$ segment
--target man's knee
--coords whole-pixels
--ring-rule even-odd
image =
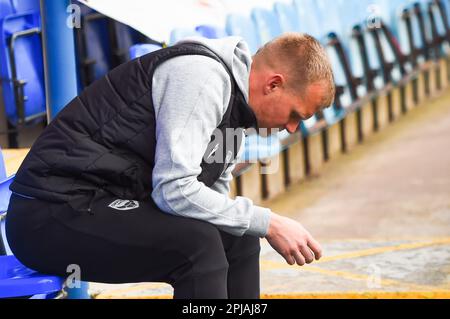
[[[235,260],[251,256],[255,256],[259,259],[259,254],[261,249],[260,238],[253,236],[244,235],[243,237],[238,237],[222,232],[221,235],[224,246],[227,253],[227,258],[230,263]]]
[[[227,270],[229,266],[220,234],[219,230],[211,224],[205,222],[193,220],[188,227],[190,227],[185,234],[178,234],[185,238],[180,238],[180,251],[185,257],[190,265],[192,273],[199,274],[223,270]]]

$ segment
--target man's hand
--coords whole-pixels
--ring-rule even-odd
[[[301,224],[291,219],[272,213],[268,232],[266,238],[270,244],[277,252],[283,256],[289,265],[293,265],[296,263],[301,266],[312,263],[314,259],[319,260],[322,256],[322,250],[320,245]]]

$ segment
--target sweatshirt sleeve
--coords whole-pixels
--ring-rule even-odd
[[[215,186],[211,188],[196,180],[201,171],[201,162],[213,131],[221,121],[229,103],[231,92],[231,81],[227,73],[219,63],[211,58],[200,56],[183,56],[170,60],[159,66],[154,75],[153,84],[153,99],[157,121],[156,132],[157,143],[155,155],[155,166],[153,172],[153,189],[152,197],[158,207],[164,212],[176,215],[205,221],[215,225],[220,229],[235,236],[251,235],[263,237],[267,234],[271,210],[253,205],[251,199],[240,197],[233,200],[228,197],[229,185],[225,185],[231,177],[231,171],[227,170]]]

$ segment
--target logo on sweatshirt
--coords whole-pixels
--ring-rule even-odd
[[[109,205],[110,208],[121,211],[126,211],[135,209],[139,208],[139,202],[137,201],[129,200],[125,200],[117,199]]]

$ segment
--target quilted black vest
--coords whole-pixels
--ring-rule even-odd
[[[174,57],[186,55],[202,55],[214,59],[226,69],[232,80],[232,95],[226,113],[217,129],[225,133],[211,136],[211,142],[206,151],[202,165],[202,172],[197,179],[210,187],[216,182],[229,164],[230,160],[235,159],[240,146],[241,138],[236,138],[235,143],[225,142],[231,138],[227,128],[242,129],[256,126],[256,118],[243,96],[233,76],[220,58],[207,48],[198,44],[185,43],[151,53],[117,67],[101,79],[95,82],[69,103],[51,123],[34,144],[19,170],[11,187],[12,191],[19,194],[54,202],[67,202],[77,210],[90,210],[90,202],[100,193],[108,193],[121,199],[136,200],[151,200],[152,186],[152,173],[155,161],[156,133],[155,115],[152,98],[152,84],[153,74],[158,65]],[[210,162],[205,159],[218,148],[222,150],[223,160]]]

